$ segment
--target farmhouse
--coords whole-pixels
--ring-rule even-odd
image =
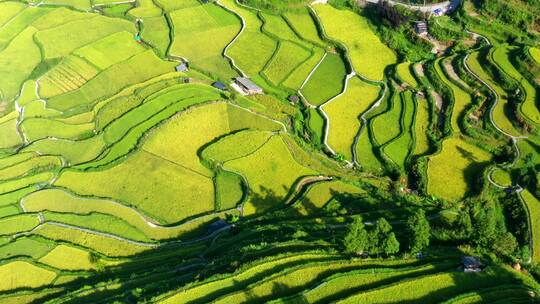
[[[463,269],[464,272],[478,272],[482,271],[481,267],[482,265],[479,259],[475,257],[469,256],[463,256],[461,262]]]
[[[415,31],[418,35],[425,36],[428,34],[428,28],[426,22],[420,21],[416,22],[415,21],[414,27]]]
[[[247,95],[263,94],[263,90],[249,79],[244,77],[239,77],[235,78],[235,84]]]

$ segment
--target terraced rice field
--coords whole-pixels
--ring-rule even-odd
[[[471,191],[471,187],[489,162],[491,155],[483,150],[471,144],[456,138],[451,138],[443,142],[442,151],[438,154],[431,157],[428,163],[428,192],[439,197],[449,200],[458,200],[463,198]]]
[[[484,301],[528,301],[539,285],[529,276],[485,258],[487,268],[481,273],[456,272],[462,253],[439,239],[425,250],[425,259],[410,258],[403,223],[416,208],[424,208],[432,225],[434,214],[452,214],[464,198],[474,203],[480,191],[496,198],[500,190],[481,178],[508,142],[488,127],[490,97],[458,63],[449,71],[445,60],[459,60],[462,53],[432,61],[406,62],[381,39],[366,16],[332,2],[277,11],[249,7],[245,1],[150,0],[122,3],[106,0],[48,0],[41,2],[0,2],[0,303],[79,302],[235,303],[252,302],[287,303],[468,303]],[[535,79],[522,71],[528,68],[514,56],[525,49],[537,58],[538,49],[521,45],[495,45],[488,54],[486,46],[468,50],[468,67],[500,97],[492,115],[496,125],[513,136],[528,135],[516,141],[521,156],[512,167],[494,170],[490,176],[498,184],[509,187],[523,167],[533,168],[538,163],[536,124],[540,123]],[[381,215],[390,221],[400,243],[400,253],[362,258],[344,255],[342,239],[352,215],[361,214],[369,231]],[[508,93],[482,62],[489,61],[522,89],[526,97],[518,109],[532,126],[523,135],[509,108]],[[444,118],[449,119],[453,135],[443,132],[438,109],[421,96],[433,91],[434,75],[451,91],[454,100],[442,100],[444,105],[454,104]],[[540,259],[538,244],[539,202],[531,185],[519,193],[530,215],[534,262]],[[248,97],[211,86],[216,80],[228,84],[236,76],[247,76],[266,93]],[[179,62],[188,62],[189,71],[174,71]],[[449,17],[441,21],[455,30],[461,29]],[[431,67],[435,69],[420,73],[415,67]],[[471,105],[475,111],[467,118],[464,114]],[[291,94],[301,97],[299,102],[289,101]],[[447,202],[434,204],[432,195]],[[476,123],[473,133],[465,128]]]
[[[327,5],[315,5],[314,8],[320,21],[326,35],[335,40],[343,43],[346,48],[353,67],[356,72],[372,80],[382,80],[384,70],[387,66],[396,62],[396,56],[393,51],[384,45],[370,28],[366,19],[349,11],[337,9]]]
[[[379,95],[380,89],[379,87],[363,82],[360,78],[354,77],[349,80],[347,89],[343,94],[322,107],[323,111],[328,115],[329,119],[327,144],[337,153],[344,155],[346,159],[353,160],[354,141],[361,125],[359,117],[372,105]]]

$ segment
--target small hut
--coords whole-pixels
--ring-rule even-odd
[[[466,272],[478,272],[482,271],[482,265],[480,261],[477,257],[467,256],[463,256],[461,262],[461,266],[463,267],[463,271]]]
[[[179,72],[184,72],[188,71],[188,67],[189,68],[187,63],[182,63],[178,65],[175,68],[176,71]]]
[[[215,82],[211,85],[214,87],[218,89],[223,91],[227,90],[227,86],[224,83],[220,82]]]

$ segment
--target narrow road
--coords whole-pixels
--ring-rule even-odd
[[[460,5],[461,0],[453,0],[445,1],[440,3],[425,5],[411,5],[397,1],[391,0],[386,1],[391,5],[401,5],[406,7],[412,10],[420,11],[424,13],[431,13],[436,10],[440,10],[446,12],[451,12]],[[367,2],[377,4],[380,0],[362,0]]]

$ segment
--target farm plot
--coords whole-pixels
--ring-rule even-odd
[[[460,200],[472,190],[471,188],[491,159],[491,155],[483,150],[475,146],[457,138],[451,138],[443,142],[442,151],[437,155],[430,157],[428,164],[428,192],[444,199],[453,201]]]
[[[53,9],[47,8],[31,8],[27,7],[19,13],[15,15],[8,21],[3,24],[0,28],[0,51],[6,48],[13,40],[15,38],[24,31],[29,28],[32,28],[32,23],[39,18],[49,13]]]
[[[357,142],[356,149],[356,153],[357,163],[364,169],[368,171],[377,172],[382,172],[382,165],[374,151],[374,146],[370,136],[371,131],[366,128],[360,135]]]
[[[56,278],[57,274],[51,270],[45,269],[24,261],[14,261],[0,266],[0,277],[4,278],[0,282],[0,291],[5,291],[20,288],[35,288],[50,284]]]
[[[88,270],[95,269],[95,265],[91,261],[90,252],[76,248],[71,246],[63,245],[58,245],[51,251],[46,255],[38,261],[44,264],[49,265],[58,269],[74,271],[83,270]]]
[[[111,66],[81,86],[79,90],[56,96],[49,100],[48,104],[51,108],[63,111],[69,110],[74,108],[92,105],[95,101],[109,96],[118,92],[127,86],[142,82],[166,73],[173,70],[175,63],[163,61],[156,56],[153,51],[148,50],[144,52],[134,56],[127,60]]]
[[[162,227],[154,224],[134,209],[111,200],[98,199],[82,197],[79,197],[59,189],[49,189],[35,192],[22,199],[27,212],[37,212],[50,211],[60,213],[67,213],[83,215],[88,215],[94,213],[108,214],[124,221],[141,231],[151,239],[158,240],[176,237],[191,227]]]
[[[36,141],[23,149],[23,151],[32,151],[44,154],[60,155],[70,164],[75,165],[90,161],[94,159],[105,149],[106,145],[102,135],[97,135],[87,139],[76,141],[66,139],[48,138]]]
[[[2,81],[0,84],[0,95],[6,100],[12,100],[19,92],[20,87],[28,77],[41,60],[40,48],[35,43],[33,38],[37,31],[34,27],[27,27],[11,41],[11,42],[4,50],[0,52],[0,78]],[[26,56],[20,56],[23,52]]]
[[[376,141],[379,145],[383,145],[387,143],[391,140],[395,138],[400,134],[401,130],[401,126],[400,122],[403,109],[403,103],[400,97],[399,93],[394,93],[390,99],[391,104],[389,110],[378,115],[374,117],[372,122],[373,136]]]
[[[328,144],[334,151],[343,155],[349,160],[353,160],[353,153],[352,153],[354,141],[361,125],[359,117],[366,111],[377,98],[379,96],[380,88],[376,86],[365,83],[358,76],[350,79],[345,93],[329,103],[324,105],[323,109],[327,114],[329,118],[328,129]]]
[[[311,57],[293,71],[285,80],[282,84],[287,88],[295,90],[299,90],[306,80],[307,78],[313,70],[322,59],[324,55],[324,50],[318,48],[314,48]]]
[[[52,156],[38,156],[40,157],[35,157],[23,162],[15,164],[6,168],[0,169],[0,181],[12,179],[23,176],[28,175],[34,174],[41,171],[50,170],[61,166],[61,161],[58,157]]]
[[[169,12],[177,10],[191,7],[200,6],[200,2],[196,0],[178,0],[180,1],[174,0],[156,0],[156,3],[166,11],[164,12]]]
[[[234,273],[218,279],[211,279],[176,293],[157,302],[163,304],[183,304],[198,299],[206,299],[211,300],[216,297],[216,293],[224,294],[223,290],[227,290],[239,285],[246,286],[250,283],[254,282],[257,278],[266,273],[271,273],[289,266],[301,263],[305,263],[310,261],[333,258],[329,255],[308,253],[281,255],[271,259],[257,261],[248,267],[242,269]]]
[[[525,94],[525,100],[520,106],[521,113],[535,123],[540,125],[540,112],[536,104],[537,94],[536,90],[528,81],[512,64],[509,57],[513,49],[507,45],[502,45],[493,51],[492,56],[493,60],[501,70],[519,83]]]
[[[457,134],[461,133],[460,122],[460,117],[471,103],[472,99],[470,95],[465,91],[452,82],[446,75],[443,71],[442,64],[444,63],[440,60],[437,60],[434,65],[436,71],[439,77],[446,86],[452,90],[453,95],[454,99],[454,103],[452,108],[451,121],[451,126],[454,133]]]
[[[151,217],[164,223],[175,223],[190,217],[214,210],[214,188],[211,178],[199,174],[181,165],[153,154],[143,151],[135,153],[125,161],[113,167],[97,171],[84,172],[70,171],[63,171],[55,185],[69,189],[80,195],[92,195],[97,197],[110,198],[130,204]],[[184,194],[179,198],[178,193]],[[169,202],[175,202],[172,206]]]
[[[157,49],[162,57],[166,56],[167,51],[170,43],[170,29],[164,16],[158,16],[156,17],[149,17],[144,19],[144,27],[141,34],[145,41]]]
[[[2,26],[10,20],[24,9],[26,8],[23,3],[15,2],[4,2],[0,4],[0,26]]]
[[[317,172],[301,165],[296,162],[284,141],[280,136],[274,136],[261,148],[246,157],[229,161],[224,163],[224,169],[238,173],[245,177],[249,186],[252,191],[247,203],[244,207],[244,215],[250,215],[263,212],[279,205],[286,197],[293,184],[298,181],[301,177],[318,174]]]
[[[298,67],[312,55],[310,51],[294,43],[286,41],[280,43],[276,53],[263,72],[264,75],[275,85],[279,85]]]
[[[305,44],[289,25],[282,16],[266,13],[261,12],[260,15],[264,21],[263,30],[277,37],[281,40],[283,40],[296,43],[301,45]]]
[[[525,190],[520,194],[526,205],[529,210],[529,214],[531,223],[530,231],[532,232],[533,250],[533,254],[532,258],[534,262],[540,261],[540,202],[529,190]]]
[[[221,138],[204,149],[201,154],[204,160],[214,163],[223,163],[227,161],[247,156],[263,146],[274,134],[272,132],[249,130],[244,130]]]
[[[471,54],[468,58],[467,63],[470,69],[493,89],[494,89],[499,97],[498,103],[493,110],[493,119],[496,125],[508,134],[519,137],[520,133],[514,126],[506,113],[505,109],[508,107],[508,101],[506,97],[506,93],[501,87],[497,85],[497,82],[492,79],[492,77],[487,74],[480,63],[479,58],[480,54],[477,52]]]
[[[42,30],[48,29],[60,26],[70,22],[79,20],[88,19],[95,17],[95,15],[84,12],[79,11],[64,7],[58,7],[47,14],[41,17],[32,23],[32,26],[36,28],[41,31]],[[77,0],[73,0],[72,3],[73,3]],[[83,0],[81,1],[87,1]]]
[[[235,208],[238,203],[240,203],[244,195],[242,178],[237,174],[231,172],[223,171],[219,171],[215,177],[216,199],[216,210],[220,211]]]
[[[29,231],[38,226],[39,222],[37,215],[27,214],[20,214],[22,215],[17,215],[1,219],[0,220],[0,235],[10,235],[18,233],[23,232]]]
[[[17,130],[17,119],[13,119],[2,123],[0,123],[0,149],[12,148],[22,144],[23,140],[19,134]]]
[[[242,17],[245,21],[245,29],[235,42],[227,51],[227,55],[231,56],[240,68],[251,77],[255,77],[259,72],[263,70],[272,57],[278,45],[276,41],[261,32],[262,22],[253,11],[241,7],[233,0],[222,0],[222,4]]]
[[[395,139],[390,142],[383,148],[383,152],[400,168],[405,171],[406,167],[406,161],[411,152],[414,148],[413,139],[413,120],[415,112],[415,106],[411,91],[406,91],[401,94],[403,110],[402,111],[401,121],[402,127],[401,134]]]
[[[148,247],[138,245],[119,240],[105,236],[94,234],[88,232],[45,223],[36,230],[33,233],[55,241],[65,242],[74,244],[91,249],[110,257],[121,257],[134,255],[149,249]]]
[[[370,28],[365,18],[349,10],[340,10],[328,5],[315,5],[314,8],[320,20],[325,32],[330,38],[338,41],[344,44],[348,51],[349,56],[355,71],[367,78],[379,81],[384,79],[384,70],[387,66],[396,62],[397,58],[393,51],[383,44],[375,33]]]
[[[294,207],[300,214],[305,215],[311,214],[319,210],[332,200],[335,197],[339,195],[358,195],[363,193],[365,191],[351,184],[346,183],[342,181],[336,180],[337,181],[322,182],[312,185],[306,193],[296,202]]]
[[[174,26],[174,39],[170,50],[170,54],[187,58],[190,62],[199,67],[227,79],[236,75],[235,71],[231,68],[229,63],[222,55],[224,49],[234,38],[240,30],[241,27],[240,22],[235,15],[217,5],[212,4],[208,5],[199,5],[174,11],[169,14]]]
[[[211,171],[202,164],[198,155],[199,149],[216,139],[222,136],[232,132],[244,129],[269,130],[279,130],[281,126],[271,121],[239,108],[221,102],[194,108],[174,118],[167,123],[157,129],[148,139],[144,145],[143,149],[168,160],[186,167],[199,173],[208,176],[212,175]],[[171,149],[172,145],[176,149]]]
[[[343,91],[346,72],[346,67],[340,55],[334,54],[328,54],[306,84],[302,90],[302,92],[309,103],[317,106],[322,104]]]
[[[417,95],[416,100],[416,109],[414,125],[415,141],[414,155],[422,155],[426,153],[430,150],[430,140],[427,133],[429,128],[430,122],[430,116],[431,114],[430,105],[425,98],[419,98]]]
[[[323,138],[324,134],[324,127],[325,121],[322,115],[317,108],[310,108],[309,111],[309,116],[308,125],[310,129],[313,133],[315,137],[315,141],[318,143],[322,143]]]
[[[25,119],[21,125],[21,129],[30,143],[31,142],[48,137],[52,137],[64,139],[70,139],[74,140],[79,139],[93,135],[94,123],[78,124],[67,124],[56,120],[43,118],[31,118],[29,119]]]
[[[409,86],[414,87],[412,88],[418,87],[418,83],[413,75],[411,70],[412,68],[412,63],[408,62],[405,62],[398,65],[397,64],[396,70],[398,78],[403,82]]]
[[[362,292],[337,302],[338,303],[385,303],[397,301],[409,301],[425,303],[439,303],[454,295],[490,287],[502,284],[519,284],[524,278],[517,274],[506,268],[495,266],[487,269],[482,272],[472,274],[461,272],[443,272],[418,278],[407,280],[375,289]]]
[[[0,259],[4,259],[24,256],[31,257],[36,260],[47,254],[54,246],[53,243],[48,241],[30,237],[20,237],[13,241],[1,246],[0,249]]]
[[[303,10],[296,10],[293,12],[288,12],[284,13],[283,18],[288,22],[295,32],[298,35],[305,40],[315,44],[319,46],[325,46],[327,43],[320,38],[315,21],[307,8]]]
[[[529,47],[529,53],[533,59],[534,60],[539,64],[540,64],[540,50],[539,48]]]

